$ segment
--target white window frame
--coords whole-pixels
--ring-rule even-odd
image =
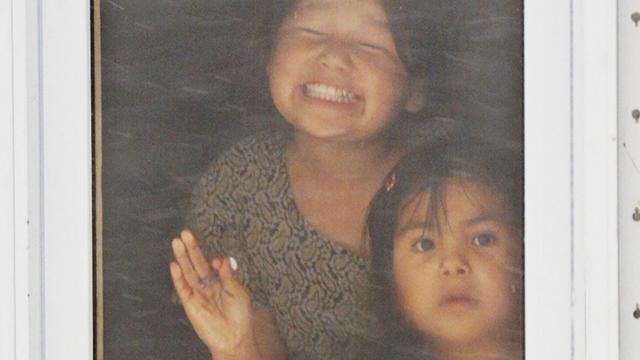
[[[91,157],[91,120],[89,3],[80,1],[2,0],[0,7],[0,142],[0,158],[3,169],[0,173],[0,233],[2,244],[8,244],[0,254],[0,359],[91,359],[93,355]]]
[[[632,216],[636,208],[640,208],[640,173],[637,168],[640,163],[640,124],[634,120],[632,113],[634,109],[640,109],[640,68],[638,61],[640,54],[640,24],[634,24],[631,14],[640,11],[640,0],[619,0],[618,50],[619,132],[619,220],[620,256],[619,260],[620,272],[620,359],[631,360],[640,357],[640,344],[637,340],[640,336],[640,320],[633,315],[640,302],[640,289],[638,280],[640,276],[640,268],[638,260],[640,253],[640,222],[634,221]]]
[[[573,299],[573,339],[575,359],[619,359],[618,278],[618,178],[617,65],[617,24],[618,14],[617,1],[581,1],[573,0],[571,4],[573,14],[572,27],[572,104],[573,210]]]
[[[616,110],[616,2],[557,0],[525,0],[525,36],[526,262],[526,359],[616,359],[618,355],[617,153]],[[91,135],[90,10],[88,1],[4,0],[0,7],[0,160],[4,168],[0,175],[0,237],[9,244],[0,256],[0,359],[84,360],[93,358]]]

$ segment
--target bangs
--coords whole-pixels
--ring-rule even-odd
[[[409,213],[408,218],[418,220],[424,224],[423,235],[430,231],[435,231],[437,235],[442,235],[443,226],[447,220],[447,212],[446,201],[444,197],[446,193],[447,181],[438,181],[431,184],[422,184],[409,193],[402,199],[398,210],[399,214],[405,214]],[[426,202],[427,205],[426,214],[422,215],[420,210],[424,208]],[[394,230],[397,232],[397,228]]]
[[[446,157],[446,165],[435,164],[426,171],[403,171],[404,175],[405,186],[400,186],[396,194],[387,194],[398,199],[390,203],[397,203],[394,225],[394,235],[397,231],[399,215],[405,213],[407,217],[424,224],[424,232],[433,231],[440,237],[448,225],[450,210],[447,203],[447,192],[453,186],[459,187],[464,194],[469,204],[478,208],[482,206],[477,197],[472,194],[473,188],[478,187],[485,189],[499,197],[504,205],[505,223],[520,233],[523,233],[523,183],[503,172],[504,168],[493,168],[471,163],[460,158],[452,157]]]

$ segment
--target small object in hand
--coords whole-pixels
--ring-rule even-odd
[[[237,260],[233,257],[229,257],[230,265],[233,271],[236,271],[238,269],[238,265]]]
[[[633,215],[632,214],[632,219],[637,222],[640,222],[640,208],[635,208],[635,211]]]
[[[632,112],[632,116],[635,120],[637,124],[638,123],[640,119],[640,110],[638,109],[634,109]]]
[[[636,319],[640,319],[640,308],[638,304],[636,304],[636,308],[634,312],[633,313],[634,318]]]
[[[214,271],[210,271],[208,275],[200,280],[200,284],[201,288],[205,289],[209,287],[218,281],[218,277],[216,273]]]
[[[632,21],[634,22],[636,27],[638,27],[638,23],[640,22],[640,13],[636,12],[634,12],[631,16]]]

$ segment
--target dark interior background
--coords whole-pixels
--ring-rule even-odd
[[[249,33],[260,0],[100,0],[102,58],[103,184],[104,303],[105,355],[106,360],[147,359],[205,359],[209,356],[190,328],[181,308],[173,303],[168,267],[171,257],[170,240],[180,231],[190,191],[210,161],[238,139],[276,124],[263,105],[265,92],[256,82],[256,53],[251,49]],[[433,98],[449,104],[444,114],[463,124],[464,129],[512,146],[522,147],[522,0],[448,0],[451,8],[448,46],[443,54],[447,65],[431,82]]]

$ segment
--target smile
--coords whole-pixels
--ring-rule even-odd
[[[304,94],[309,97],[337,103],[348,104],[352,103],[356,100],[357,96],[347,90],[332,86],[323,84],[304,84]]]

